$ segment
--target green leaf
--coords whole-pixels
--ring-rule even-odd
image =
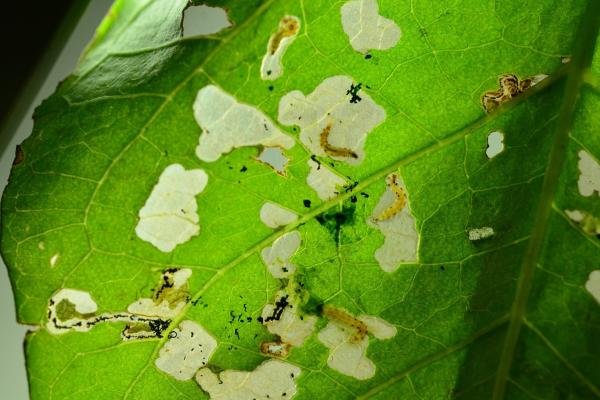
[[[207,5],[226,8],[232,26],[212,35],[183,37],[181,27],[187,0],[118,0],[74,72],[36,111],[34,132],[20,147],[2,203],[2,254],[9,269],[20,323],[37,326],[27,335],[25,350],[32,399],[80,399],[255,398],[338,399],[354,398],[585,399],[600,397],[600,239],[600,54],[594,52],[600,17],[600,3],[580,1],[437,1],[210,0]]]

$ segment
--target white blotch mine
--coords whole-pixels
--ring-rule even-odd
[[[185,285],[188,281],[192,274],[192,270],[187,268],[182,268],[184,269],[179,269],[172,274],[173,284],[173,288],[175,289],[179,289]]]
[[[294,16],[284,16],[281,20],[277,32],[270,37],[267,47],[267,50],[263,58],[261,68],[261,78],[264,80],[275,80],[283,74],[283,68],[281,60],[288,48],[296,38],[300,28],[300,20]]]
[[[308,160],[308,164],[310,169],[307,179],[307,183],[317,194],[321,200],[328,200],[338,195],[340,188],[344,186],[347,182],[346,180],[328,169],[326,167],[311,160]]]
[[[261,162],[267,165],[280,175],[285,176],[286,174],[286,168],[289,160],[284,153],[282,148],[278,147],[265,147],[260,154],[256,159]]]
[[[256,108],[238,102],[235,98],[218,87],[213,85],[209,85],[199,90],[193,106],[195,119],[202,129],[198,145],[196,149],[196,154],[200,160],[208,162],[216,161],[224,154],[229,152],[233,149],[245,146],[278,146],[289,150],[294,144],[294,140],[280,131],[268,117]]]
[[[307,96],[296,90],[287,94],[280,100],[278,118],[281,123],[287,125],[297,125],[301,127],[300,139],[310,152],[318,156],[326,156],[355,165],[361,163],[365,156],[363,147],[368,133],[385,120],[386,116],[385,110],[374,102],[369,95],[362,91],[362,84],[355,84],[349,76],[334,76],[326,79],[311,93]]]
[[[141,299],[129,306],[128,312],[105,312],[97,315],[97,305],[89,293],[80,290],[64,288],[55,293],[49,300],[47,329],[50,333],[60,334],[72,331],[87,332],[98,324],[103,323],[125,322],[125,327],[121,333],[121,337],[124,341],[133,340],[161,338],[164,332],[168,327],[170,322],[169,318],[175,316],[189,300],[187,281],[192,273],[190,269],[182,269],[170,268],[163,273],[158,288],[154,290],[153,299]]]
[[[54,253],[56,254],[52,255],[49,261],[50,267],[53,268],[57,265],[58,261],[60,256],[59,253]]]
[[[590,273],[587,281],[585,285],[585,289],[593,296],[596,301],[600,304],[600,270],[595,270]]]
[[[211,400],[256,400],[291,399],[297,392],[295,380],[301,373],[300,368],[285,362],[274,359],[269,359],[261,364],[253,371],[225,370],[217,375],[208,368],[201,368],[196,375],[196,380],[202,389],[209,393]]]
[[[87,321],[85,315],[95,314],[97,310],[97,305],[88,292],[67,288],[63,288],[53,295],[49,303],[49,315],[47,327],[50,332],[56,334],[60,334],[65,333],[72,329],[76,331],[83,332],[90,330],[92,326],[87,325],[79,322]],[[68,318],[61,314],[56,310],[65,304],[66,301],[70,310]]]
[[[583,232],[589,235],[600,235],[600,218],[596,217],[595,216],[584,211],[576,210],[565,210],[565,214],[573,221],[577,223],[581,228]]]
[[[62,289],[53,296],[52,299],[56,304],[60,303],[62,300],[66,300],[73,304],[75,309],[78,313],[83,314],[95,313],[97,310],[97,305],[88,292],[72,289]]]
[[[202,169],[186,170],[180,164],[173,164],[165,168],[145,204],[139,212],[139,221],[136,227],[136,233],[140,239],[149,242],[163,252],[170,252],[178,245],[188,241],[191,237],[198,235],[199,231],[196,196],[204,190],[208,180],[207,174]]]
[[[188,380],[192,378],[197,371],[207,363],[217,346],[217,341],[203,328],[195,322],[187,320],[180,323],[179,328],[174,329],[169,336],[169,340],[165,344],[160,350],[159,357],[154,361],[157,368],[178,380]]]
[[[293,231],[283,235],[273,242],[272,246],[264,248],[261,253],[261,256],[269,271],[275,279],[280,279],[289,278],[296,270],[296,266],[291,263],[290,259],[297,251],[301,243],[301,236],[299,231]]]
[[[392,48],[397,44],[401,36],[401,32],[399,26],[392,20],[379,15],[379,9],[377,0],[352,0],[345,3],[341,8],[342,23],[344,31],[347,35],[354,50],[364,53],[372,49],[385,50]]]
[[[162,284],[155,292],[155,298],[141,298],[129,305],[127,309],[130,313],[138,315],[167,318],[173,318],[177,316],[186,305],[187,295],[187,282],[192,274],[192,269],[179,269],[173,272],[169,271],[163,273],[162,279]]]
[[[232,25],[230,23],[226,12],[223,8],[217,7],[212,7],[204,5],[200,5],[196,6],[190,6],[185,9],[183,17],[183,37],[197,36],[214,34]]]
[[[585,213],[579,210],[565,210],[565,214],[572,220],[576,222],[580,222],[584,219],[585,215]]]
[[[283,226],[285,226],[297,220],[298,218],[297,214],[275,203],[271,202],[267,202],[261,207],[260,214],[260,218],[263,223],[270,228],[274,229]]]
[[[587,151],[582,150],[578,153],[579,157],[578,167],[580,172],[578,183],[578,188],[581,195],[587,197],[592,196],[596,191],[600,197],[600,165]]]
[[[376,365],[367,356],[367,351],[369,344],[369,338],[368,334],[363,335],[356,340],[356,328],[352,326],[343,320],[332,319],[325,328],[320,331],[317,338],[330,350],[327,362],[329,367],[341,373],[352,377],[359,380],[365,380],[374,376],[376,371]],[[381,340],[389,339],[396,335],[397,331],[395,327],[382,319],[373,316],[364,315],[357,317],[357,320],[362,321],[368,329],[368,333]]]
[[[477,241],[481,240],[486,239],[494,235],[494,229],[491,227],[483,227],[479,228],[474,228],[469,230],[468,233],[468,237],[470,241]]]
[[[367,221],[368,225],[381,231],[385,238],[383,245],[376,250],[374,255],[383,271],[392,273],[397,270],[402,263],[412,263],[418,261],[418,256],[419,236],[416,228],[415,221],[409,206],[408,194],[401,178],[397,174],[395,179],[391,176],[387,177],[388,182],[388,186],[375,207],[371,216]],[[386,219],[381,220],[379,217],[396,205],[398,200],[397,194],[398,188],[406,195],[405,202],[402,208]],[[396,188],[392,187],[391,182],[395,182]]]
[[[489,134],[487,140],[488,146],[486,150],[486,156],[491,159],[501,153],[504,149],[504,144],[503,142],[504,138],[504,134],[498,131],[494,131]]]
[[[362,315],[356,318],[360,320],[368,326],[368,332],[377,338],[382,340],[391,338],[396,335],[397,331],[396,327],[390,324],[386,321],[374,316],[366,315]]]
[[[295,346],[301,346],[304,342],[314,331],[317,318],[311,315],[303,315],[301,319],[298,313],[298,305],[292,301],[290,305],[287,302],[288,297],[284,292],[280,291],[274,304],[268,304],[263,308],[262,315],[263,323],[272,334],[279,335],[282,342]]]

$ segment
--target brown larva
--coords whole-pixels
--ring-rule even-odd
[[[281,41],[286,37],[294,36],[298,33],[300,25],[299,20],[295,17],[289,16],[285,16],[280,22],[278,31],[272,36],[269,45],[269,51],[271,55],[275,54],[280,45]]]
[[[323,308],[323,314],[329,319],[337,322],[350,328],[355,330],[355,333],[348,338],[351,343],[357,343],[361,341],[368,333],[368,328],[366,324],[345,311],[341,309],[335,308],[331,306],[325,305]]]
[[[355,152],[350,149],[335,146],[329,143],[329,136],[331,132],[332,127],[332,123],[328,123],[325,127],[321,132],[320,137],[320,142],[321,146],[326,153],[332,156],[343,157],[358,158],[358,156]]]

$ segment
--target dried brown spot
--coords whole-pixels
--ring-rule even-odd
[[[519,95],[534,85],[534,78],[529,78],[521,80],[514,74],[504,74],[499,79],[499,90],[485,92],[481,99],[482,105],[486,112],[491,112],[504,103]]]

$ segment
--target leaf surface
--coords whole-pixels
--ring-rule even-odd
[[[397,24],[402,35],[392,48],[355,51],[342,25],[342,1],[210,0],[208,5],[226,8],[232,26],[213,35],[181,38],[181,21],[187,1],[119,0],[101,27],[75,72],[36,110],[34,132],[22,145],[23,159],[16,163],[2,201],[2,253],[10,272],[20,322],[40,327],[26,336],[27,365],[32,399],[120,399],[209,398],[195,379],[177,380],[154,364],[183,321],[194,321],[218,341],[208,363],[211,371],[255,371],[267,358],[260,345],[277,339],[259,319],[265,306],[276,302],[279,290],[299,293],[296,305],[306,317],[315,316],[316,325],[302,345],[293,346],[284,362],[301,370],[295,381],[294,399],[399,398],[587,399],[600,397],[600,312],[589,283],[592,271],[600,269],[600,192],[581,190],[581,175],[600,180],[592,162],[600,160],[600,55],[592,59],[600,12],[597,3],[581,1],[470,1],[456,2],[379,0],[379,13]],[[356,163],[321,146],[323,154],[314,155],[301,137],[312,125],[281,123],[281,99],[296,90],[309,97],[327,78],[346,76],[358,95],[382,108],[386,116],[361,139],[365,157]],[[237,147],[213,161],[199,160],[196,151],[203,129],[194,118],[193,105],[199,90],[211,85],[261,112],[295,142],[282,151],[289,160],[283,176],[258,159],[262,146]],[[207,173],[207,186],[193,196],[200,232],[165,253],[135,233],[142,210],[165,169],[172,164]],[[376,368],[372,377],[360,380],[329,366],[330,351],[321,336],[329,324],[344,326],[351,316],[376,316],[396,329],[392,338],[378,338],[369,327],[367,355]],[[387,271],[375,255],[384,242],[382,211],[375,212],[394,175],[403,186],[408,201],[397,211],[412,216],[419,242],[415,261],[394,263]],[[164,270],[191,270],[185,293],[166,288],[168,300],[182,304],[158,336],[124,341],[121,331],[133,323],[115,318],[140,298],[156,298]],[[91,314],[110,316],[87,331],[52,332],[51,299],[64,287],[89,293],[98,308]],[[261,63],[271,37],[283,16],[297,16],[300,30],[282,57],[283,75],[275,80],[261,79]],[[514,73],[521,80],[543,74],[548,77],[488,114],[481,106],[482,95],[499,89],[498,77]],[[297,231],[302,242],[289,261],[295,269],[277,277],[270,272],[261,254],[288,233]],[[323,200],[307,182],[311,160],[345,181],[333,198]],[[276,203],[297,216],[276,230],[259,219],[265,202]],[[490,159],[486,152],[491,131],[503,134],[503,150]],[[235,134],[241,137],[253,128],[233,123]],[[589,155],[592,168],[581,171],[582,151]]]

